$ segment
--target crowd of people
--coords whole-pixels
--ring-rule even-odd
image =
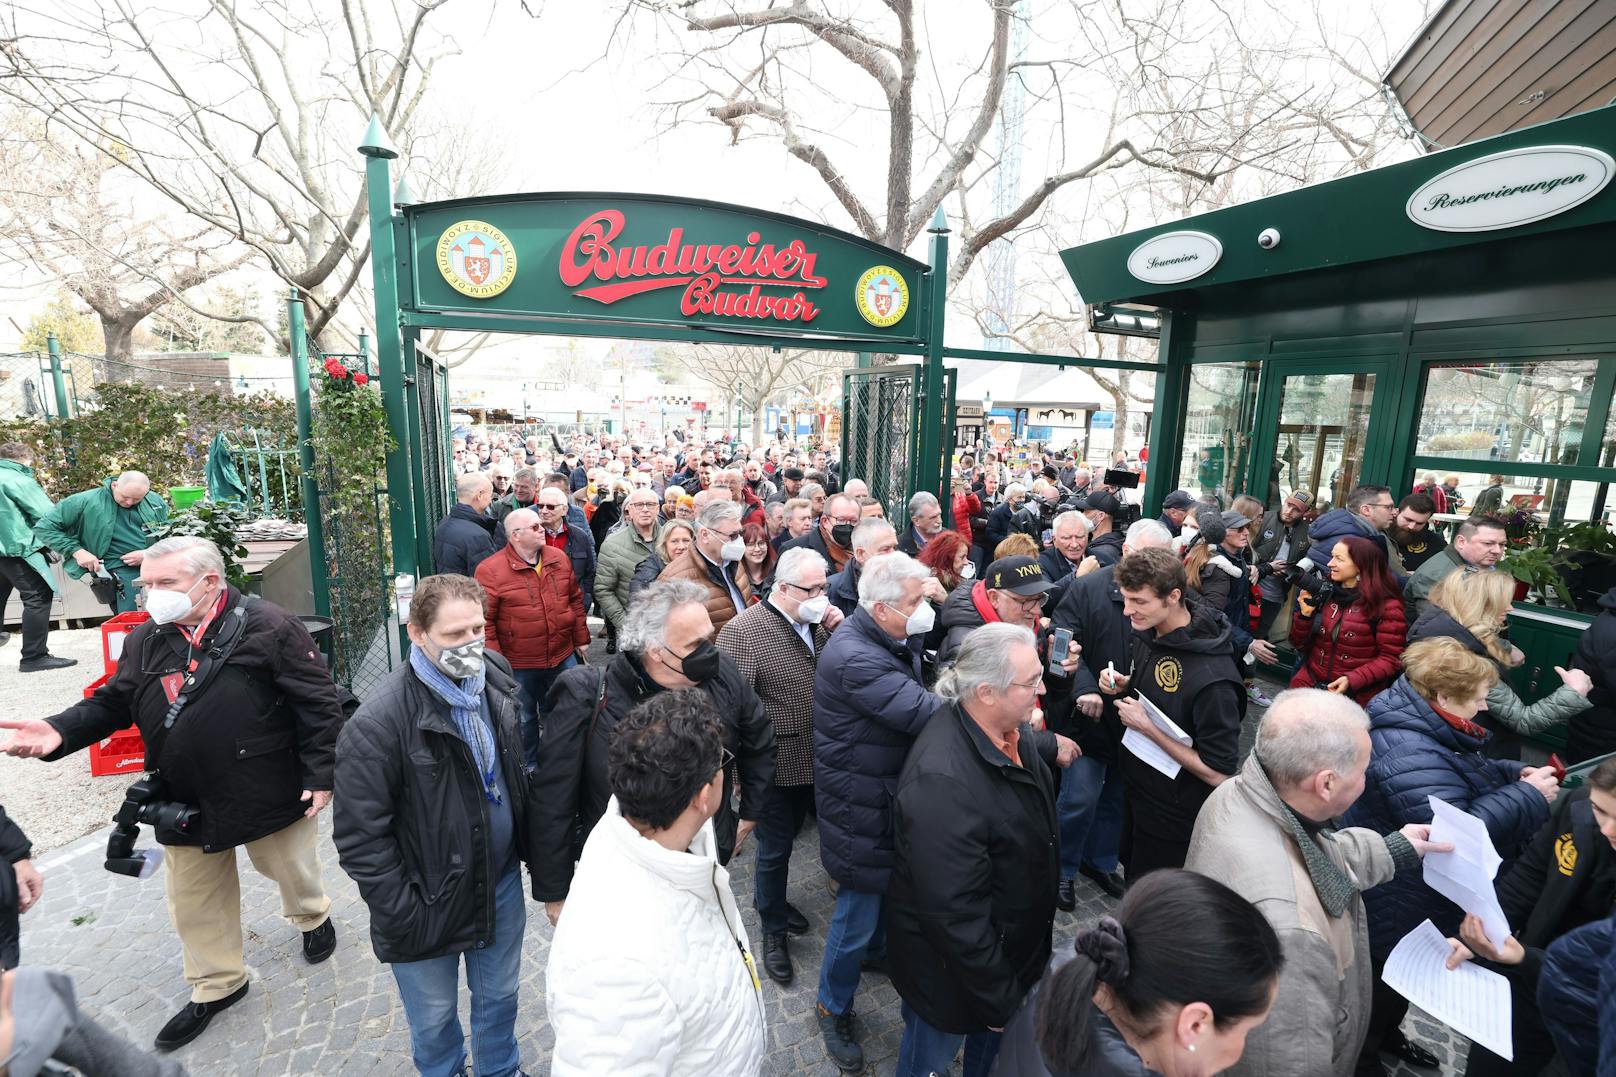
[[[1554,692],[1528,705],[1512,689],[1503,523],[1482,513],[1439,535],[1431,492],[1360,486],[1323,513],[1304,489],[1269,504],[1172,492],[1147,512],[1115,459],[1102,475],[1061,454],[962,454],[946,491],[884,505],[824,451],[678,441],[648,447],[613,438],[551,440],[474,434],[455,444],[456,503],[433,535],[437,573],[419,581],[408,607],[409,659],[359,702],[337,689],[298,619],[229,585],[216,547],[182,537],[129,549],[120,514],[153,511],[134,472],[86,494],[74,512],[35,502],[32,538],[7,540],[5,570],[47,548],[140,586],[151,619],[130,634],[116,676],[61,715],[0,718],[9,755],[57,760],[134,721],[161,782],[149,799],[192,1000],[156,1036],[164,1051],[189,1042],[246,992],[235,847],[276,884],[307,961],[325,960],[337,942],[316,859],[316,815],[331,804],[337,857],[368,908],[371,949],[392,970],[421,1074],[519,1074],[516,1022],[530,899],[553,927],[545,985],[553,1074],[757,1074],[768,1052],[769,982],[793,984],[810,919],[790,901],[797,838],[811,822],[835,897],[816,976],[815,1013],[826,1057],[845,1073],[865,1070],[869,977],[889,978],[902,1003],[897,1075],[1061,1075],[1335,1077],[1384,1073],[1384,1055],[1434,1066],[1380,974],[1396,942],[1427,918],[1451,938],[1452,958],[1500,971],[1512,988],[1515,1060],[1472,1047],[1466,1074],[1539,1073],[1557,1054],[1571,1074],[1616,1072],[1616,759],[1564,792],[1559,768],[1521,762],[1526,737],[1569,722],[1573,763],[1616,750],[1616,590]],[[1432,794],[1481,819],[1504,862],[1496,885],[1514,935],[1500,948],[1419,872],[1431,851]],[[8,998],[18,1017],[0,1061],[26,1077],[56,1050],[35,1008],[64,989],[23,965]],[[17,867],[0,892],[12,926],[42,892],[24,837],[0,813],[0,848]],[[1056,954],[1053,927],[1087,886],[1121,904]],[[749,854],[761,940],[748,938],[728,869]],[[27,459],[0,445],[0,493],[26,480]],[[1270,699],[1256,675],[1293,655],[1288,688]],[[177,1073],[171,1060],[125,1048],[133,1073]],[[49,1029],[95,1028],[92,1018],[56,1006]],[[16,931],[0,916],[0,963],[17,964]],[[602,622],[605,662],[590,662],[591,612]],[[470,1046],[459,1022],[461,965],[470,997]]]

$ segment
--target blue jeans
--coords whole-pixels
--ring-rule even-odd
[[[883,895],[857,892],[844,885],[839,890],[833,915],[827,934],[817,1001],[830,1013],[841,1014],[850,1010],[860,979],[860,962],[867,958],[884,958],[886,950],[886,936],[883,912]]]
[[[949,1074],[954,1059],[964,1044],[964,1077],[987,1077],[998,1054],[1002,1033],[985,1030],[969,1034],[951,1034],[940,1031],[929,1025],[904,1002],[902,1008],[904,1031],[894,1077],[929,1077]]]
[[[759,914],[763,933],[767,935],[785,932],[787,928],[787,889],[789,866],[794,842],[814,801],[814,789],[812,785],[782,787],[771,784],[764,795],[762,809],[756,830],[756,850],[754,904]]]
[[[576,654],[570,654],[562,663],[550,669],[513,669],[513,674],[520,688],[520,721],[526,766],[531,769],[537,766],[540,736],[539,717],[551,686],[560,673],[577,665]]]
[[[520,1071],[520,1058],[514,1027],[517,1011],[519,979],[526,910],[519,867],[511,869],[496,886],[494,939],[487,947],[415,962],[399,962],[391,965],[409,1024],[413,1060],[422,1077],[447,1077],[464,1072],[466,1057],[464,1038],[458,1018],[459,966],[463,956],[471,999],[472,1052],[478,1077],[507,1077]]]
[[[1115,871],[1118,865],[1122,818],[1122,778],[1119,765],[1080,755],[1062,774],[1057,806],[1060,830],[1060,874],[1063,879],[1073,878],[1083,864],[1107,873]]]

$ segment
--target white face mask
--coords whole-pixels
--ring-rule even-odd
[[[197,603],[191,599],[191,593],[203,581],[199,580],[185,591],[157,589],[149,590],[146,595],[145,610],[156,624],[165,625],[173,622],[186,615]]]
[[[805,624],[820,624],[827,612],[831,602],[825,594],[802,600],[798,605],[797,619]]]
[[[922,599],[915,611],[908,615],[906,623],[906,634],[910,636],[927,634],[935,625],[935,612],[929,602]]]
[[[724,562],[736,562],[741,560],[744,556],[746,548],[744,540],[738,536],[722,544],[720,555]]]
[[[959,575],[962,580],[975,579],[976,571],[974,563],[967,561],[961,568]]]

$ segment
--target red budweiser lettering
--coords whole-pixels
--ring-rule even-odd
[[[584,219],[567,238],[560,256],[559,273],[564,285],[579,289],[573,294],[606,304],[656,289],[685,287],[680,313],[778,319],[789,321],[812,321],[820,309],[800,290],[791,295],[764,294],[762,288],[824,288],[828,281],[814,273],[815,256],[799,239],[782,246],[761,243],[760,232],[749,232],[745,244],[685,244],[682,228],[671,228],[666,242],[650,246],[618,246],[614,244],[626,224],[623,212],[605,208]],[[722,285],[739,285],[749,289],[740,293],[720,290]],[[604,283],[580,288],[592,278]]]

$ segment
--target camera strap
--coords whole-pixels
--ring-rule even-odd
[[[189,701],[201,693],[231,656],[244,635],[245,621],[249,605],[257,600],[255,596],[243,595],[237,605],[232,609],[210,648],[204,653],[195,670],[187,674],[183,682],[183,688],[170,704],[162,724],[162,729],[166,731],[172,728],[180,714]]]

